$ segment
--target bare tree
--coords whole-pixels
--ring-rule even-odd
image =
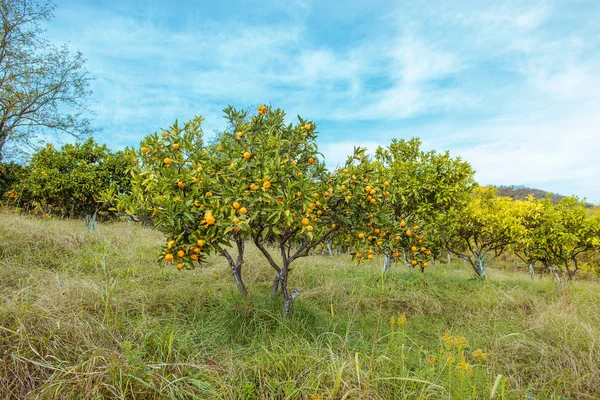
[[[90,76],[84,66],[85,60],[80,52],[71,53],[66,45],[57,48],[45,36],[45,31],[41,24],[52,19],[54,7],[50,2],[41,3],[24,0],[0,0],[0,156],[7,151],[4,147],[8,141],[22,145],[32,145],[40,133],[49,130],[59,133],[66,133],[79,138],[89,135],[92,131],[89,121],[85,116],[90,111],[86,104],[92,93],[89,89]]]

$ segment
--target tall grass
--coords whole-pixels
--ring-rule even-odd
[[[230,399],[277,398],[351,399],[476,398],[600,398],[600,287],[596,282],[576,281],[561,291],[551,278],[529,279],[526,272],[491,271],[487,282],[471,278],[471,272],[461,265],[437,266],[423,274],[396,266],[387,276],[381,276],[378,263],[355,265],[346,257],[311,257],[297,261],[290,282],[301,289],[290,320],[281,317],[281,299],[269,296],[272,273],[257,251],[250,246],[244,273],[251,292],[252,307],[240,301],[224,260],[215,257],[207,266],[183,272],[156,264],[156,249],[163,243],[160,233],[131,224],[103,224],[94,232],[87,232],[82,221],[41,220],[0,212],[0,398],[79,398],[186,399],[203,398]],[[484,360],[474,359],[473,351],[480,348],[488,357]]]

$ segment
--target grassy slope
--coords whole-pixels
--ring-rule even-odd
[[[495,398],[561,398],[598,398],[600,377],[600,289],[595,282],[575,282],[561,292],[550,278],[530,280],[526,274],[492,271],[489,282],[480,282],[460,265],[436,267],[423,274],[396,266],[383,283],[376,263],[357,266],[346,257],[310,257],[297,262],[291,282],[302,289],[289,322],[280,318],[281,301],[268,295],[272,274],[253,247],[249,246],[245,276],[252,293],[254,308],[241,304],[224,262],[216,257],[208,266],[192,271],[178,272],[174,266],[161,267],[155,262],[156,250],[162,240],[159,233],[128,224],[101,225],[96,233],[85,232],[81,221],[39,220],[0,212],[0,397],[81,398],[366,398],[488,398],[499,373],[507,378],[497,384]],[[448,353],[440,339],[446,329],[455,336],[461,332],[470,344],[464,353],[474,369],[471,375],[457,368],[461,356],[456,346],[449,346],[456,362],[447,364]],[[481,347],[489,356],[484,362],[476,362],[470,352]],[[390,327],[390,317],[406,313],[406,325]]]

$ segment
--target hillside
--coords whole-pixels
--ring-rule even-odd
[[[250,244],[244,274],[252,295],[253,307],[241,302],[224,261],[214,257],[208,266],[187,272],[157,265],[155,255],[163,239],[158,232],[126,223],[102,224],[94,234],[84,230],[82,221],[41,220],[0,212],[0,398],[126,398],[307,399],[491,398],[567,398],[599,398],[600,370],[600,284],[588,281],[574,281],[561,291],[550,277],[529,279],[527,274],[491,268],[489,281],[476,280],[463,264],[439,265],[422,274],[396,265],[384,278],[379,271],[379,261],[357,265],[348,256],[303,258],[294,269],[290,283],[302,290],[289,321],[281,317],[281,300],[269,297],[272,275],[257,251]]]

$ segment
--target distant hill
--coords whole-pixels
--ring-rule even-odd
[[[549,193],[551,196],[551,201],[555,204],[565,197],[567,197],[562,195],[524,186],[518,186],[515,185],[511,186],[494,186],[497,190],[497,194],[500,196],[505,196],[510,197],[516,199],[525,199],[528,195],[532,194],[536,199],[545,198]],[[593,206],[589,203],[586,203],[587,206]]]

